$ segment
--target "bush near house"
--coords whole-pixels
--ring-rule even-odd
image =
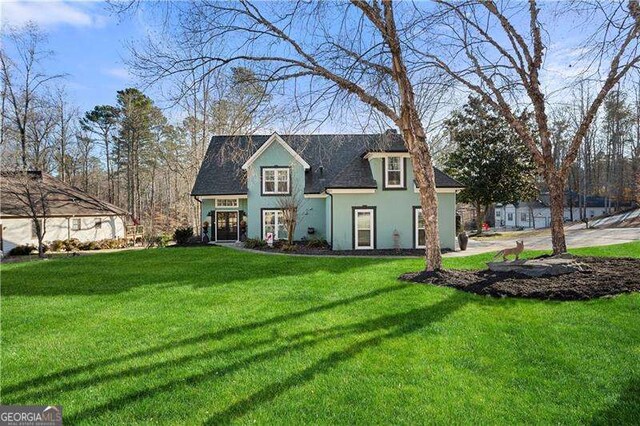
[[[26,245],[20,245],[15,247],[10,250],[8,254],[11,256],[15,256],[28,255],[32,252],[37,250],[37,247],[33,245],[29,244],[24,244]],[[47,251],[45,247],[45,252]]]
[[[100,250],[111,249],[126,248],[128,244],[126,239],[107,239],[95,241],[82,242],[74,238],[73,239],[63,240],[55,240],[48,243],[50,251],[55,252],[60,252],[64,251],[68,252],[80,250]]]
[[[247,248],[253,249],[257,248],[266,247],[267,245],[266,241],[265,241],[261,239],[248,239],[244,242],[244,246]]]
[[[175,230],[173,238],[178,245],[184,245],[188,244],[190,240],[193,236],[193,227],[180,227]]]

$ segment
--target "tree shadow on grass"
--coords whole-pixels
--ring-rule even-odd
[[[376,348],[391,339],[396,339],[443,320],[473,299],[457,292],[446,299],[431,305],[396,314],[385,315],[369,320],[290,336],[285,344],[258,353],[224,366],[219,367],[197,374],[126,394],[94,407],[79,411],[68,417],[68,421],[74,423],[91,419],[145,398],[152,397],[159,393],[177,390],[181,387],[199,385],[205,382],[218,379],[244,368],[252,367],[257,363],[273,360],[293,351],[298,351],[340,338],[355,335],[374,335],[362,339],[315,362],[308,367],[291,375],[286,379],[271,384],[217,413],[205,422],[209,424],[226,423],[249,412],[258,406],[269,402],[291,389],[300,386],[368,349]],[[298,338],[312,334],[313,338],[301,340]]]
[[[265,286],[281,277],[290,277],[310,275],[325,271],[328,275],[344,273],[352,269],[361,268],[392,261],[388,259],[361,258],[321,258],[276,256],[241,252],[226,248],[207,247],[197,249],[143,250],[76,257],[22,265],[16,268],[3,268],[2,273],[2,297],[22,296],[101,295],[118,294],[143,286],[152,286],[156,288],[190,286],[194,288],[205,288],[229,283],[260,280]]]
[[[35,387],[52,385],[55,381],[94,370],[123,362],[161,353],[179,348],[211,341],[219,340],[265,327],[284,323],[318,313],[359,302],[369,300],[384,295],[411,287],[411,284],[402,284],[381,288],[347,298],[297,311],[291,312],[265,319],[206,333],[201,334],[176,341],[169,344],[163,344],[115,357],[56,372],[8,386],[2,386],[4,395],[30,390]]]
[[[591,425],[613,425],[636,424],[640,423],[640,378],[635,377],[628,381],[614,404],[596,413],[592,419]]]

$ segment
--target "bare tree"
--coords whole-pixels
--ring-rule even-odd
[[[290,194],[279,197],[276,202],[277,207],[282,210],[282,218],[284,226],[287,232],[287,246],[293,246],[295,234],[299,221],[299,218],[303,211],[305,205],[304,192],[304,188],[298,188],[297,185],[292,183],[290,190]]]
[[[640,56],[638,42],[640,35],[640,6],[638,0],[623,2],[561,2],[554,5],[541,5],[535,0],[529,0],[527,5],[520,3],[471,0],[460,2],[436,0],[441,7],[436,20],[422,21],[425,28],[443,28],[446,32],[441,38],[446,44],[444,53],[436,54],[428,50],[423,53],[423,58],[441,68],[452,78],[501,112],[531,151],[539,171],[548,186],[551,200],[553,253],[561,253],[567,250],[563,226],[564,191],[568,173],[579,152],[579,148],[607,95],[628,72],[640,64]],[[543,8],[557,7],[558,14],[573,15],[582,20],[576,31],[584,32],[589,27],[593,31],[585,37],[582,47],[585,51],[580,63],[586,67],[579,77],[587,79],[589,70],[595,68],[594,75],[588,76],[598,84],[597,93],[586,109],[584,116],[571,136],[565,153],[558,165],[554,161],[554,147],[549,116],[549,97],[543,85],[544,61],[552,44],[545,38],[546,31],[541,14]],[[519,102],[533,111],[536,128],[534,132],[520,119],[516,109]]]
[[[28,23],[22,28],[8,30],[7,39],[11,44],[16,53],[14,60],[10,59],[5,49],[0,49],[0,62],[3,85],[8,111],[7,115],[11,120],[17,132],[20,149],[20,157],[22,168],[27,169],[29,160],[28,154],[29,142],[28,130],[34,114],[35,102],[40,92],[47,83],[63,76],[47,74],[41,70],[41,61],[51,56],[51,52],[42,48],[46,41],[46,37],[34,23]]]
[[[16,172],[6,172],[1,175],[1,184],[2,192],[15,201],[15,205],[22,213],[27,215],[31,219],[34,232],[38,241],[38,249],[39,257],[45,258],[44,243],[44,239],[46,232],[46,224],[47,218],[50,214],[49,207],[52,193],[51,187],[45,183],[41,172],[23,171]]]
[[[406,147],[411,156],[425,221],[426,243],[426,270],[441,269],[441,256],[438,232],[437,201],[432,155],[422,120],[424,115],[416,94],[421,87],[428,87],[427,73],[412,49],[404,49],[416,37],[415,26],[408,25],[415,13],[413,4],[396,4],[390,0],[377,1],[321,2],[253,3],[243,0],[233,3],[205,1],[176,6],[179,23],[178,43],[187,46],[195,40],[219,47],[214,55],[191,56],[165,49],[166,43],[150,43],[142,51],[134,50],[134,67],[138,74],[149,83],[202,68],[212,72],[231,66],[247,66],[256,71],[256,80],[266,83],[270,87],[283,87],[295,94],[293,103],[310,96],[308,106],[333,111],[335,105],[356,99],[377,115],[394,124],[401,130]],[[403,9],[396,14],[396,7]]]
[[[64,182],[68,182],[69,178],[69,151],[75,124],[78,117],[78,111],[76,107],[72,106],[68,99],[68,93],[64,87],[61,87],[56,90],[53,100],[56,118],[56,152],[55,154],[58,177]]]

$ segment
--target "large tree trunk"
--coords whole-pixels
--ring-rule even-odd
[[[408,149],[411,154],[411,158],[415,176],[419,189],[420,199],[425,225],[425,237],[426,241],[425,245],[426,267],[426,271],[433,271],[441,269],[442,263],[438,225],[438,204],[435,183],[435,176],[430,153],[424,135],[416,136],[411,130],[411,128],[403,128],[403,135]],[[413,123],[421,128],[421,123]]]
[[[482,208],[479,202],[477,202],[475,208],[476,206],[476,225],[477,233],[480,234],[482,233],[482,227],[483,219]]]
[[[551,230],[553,254],[559,254],[567,251],[564,229],[564,191],[563,178],[557,175],[549,176],[548,183],[550,195],[551,219]]]

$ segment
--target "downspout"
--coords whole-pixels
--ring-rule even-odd
[[[334,239],[334,209],[333,196],[331,193],[327,193],[330,198],[331,206],[331,227],[330,231],[331,239],[331,245],[333,251]]]

